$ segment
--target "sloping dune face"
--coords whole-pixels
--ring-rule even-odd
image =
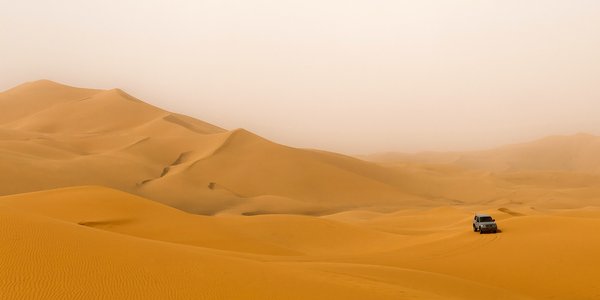
[[[236,234],[231,235],[226,228],[210,227],[201,217],[188,215],[140,198],[100,188],[87,188],[21,196],[7,199],[0,206],[0,236],[2,244],[0,291],[3,299],[270,299],[306,299],[322,293],[321,299],[327,299],[329,294],[343,299],[367,299],[371,293],[368,287],[357,287],[348,279],[331,284],[323,280],[327,275],[303,266],[287,271],[288,267],[279,263],[260,263],[258,258],[242,258],[236,253],[218,250],[220,243],[243,243]],[[209,240],[207,245],[214,248],[191,246],[199,240],[184,238],[178,242],[166,242],[149,232],[158,227],[169,226],[168,222],[186,224],[212,232],[212,238],[197,234],[198,239]],[[267,253],[286,253],[274,245],[260,249],[260,241],[248,243]],[[376,293],[384,299],[392,299],[393,288]],[[65,211],[56,208],[57,205],[69,205]],[[291,289],[295,286],[302,286],[305,290]],[[184,232],[176,231],[181,239]],[[178,237],[163,237],[172,240]],[[154,221],[155,216],[162,218]]]
[[[402,172],[411,172],[420,177],[419,182],[424,183],[433,180],[441,183],[442,195],[452,200],[452,187],[465,187],[461,182],[477,183],[469,189],[475,193],[471,195],[479,198],[479,203],[503,205],[516,204],[529,204],[536,207],[557,208],[576,208],[589,205],[596,206],[600,205],[600,137],[588,134],[581,133],[569,136],[553,136],[527,143],[511,145],[483,151],[461,152],[428,152],[412,154],[396,153],[386,153],[362,157],[370,161],[373,161]],[[442,177],[429,176],[434,173],[424,174],[424,170],[443,174]],[[470,199],[467,195],[461,199]],[[439,194],[440,189],[436,189]]]
[[[482,235],[469,232],[470,208],[446,207],[404,210],[392,213],[349,211],[322,217],[289,215],[239,216],[202,216],[186,213],[141,197],[102,187],[75,187],[62,189],[0,197],[0,294],[3,299],[470,299],[475,295],[485,295],[486,299],[593,299],[600,291],[598,263],[593,257],[600,251],[600,243],[591,237],[600,229],[600,211],[596,209],[534,211],[524,207],[505,208],[487,212],[495,214],[503,232],[495,235]]]
[[[518,145],[477,153],[426,154],[417,156],[402,156],[402,162],[386,166],[328,152],[291,148],[271,142],[243,129],[228,131],[202,121],[154,107],[118,89],[102,90],[75,88],[48,81],[35,81],[0,93],[0,190],[3,195],[78,185],[102,185],[143,196],[189,212],[204,214],[228,213],[252,215],[270,213],[322,214],[354,209],[392,211],[403,207],[485,203],[531,203],[536,206],[560,207],[565,208],[582,206],[571,199],[576,196],[589,205],[597,205],[600,193],[597,174],[600,164],[595,155],[600,145],[597,138],[581,135],[566,141],[560,138],[551,138],[529,145]],[[580,172],[577,178],[571,176],[571,172]]]
[[[379,165],[332,153],[291,148],[276,144],[242,129],[228,131],[189,117],[168,112],[145,103],[119,90],[97,90],[74,88],[47,81],[38,81],[23,85],[0,94],[0,166],[5,172],[0,173],[0,194],[9,194],[76,185],[103,185],[144,196],[194,213],[209,214],[224,212],[250,214],[275,213],[298,213],[319,214],[351,208],[378,207],[386,210],[407,205],[431,205],[434,201],[403,191],[407,175]]]

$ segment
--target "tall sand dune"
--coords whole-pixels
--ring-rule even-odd
[[[75,185],[103,185],[138,194],[192,212],[210,214],[225,211],[250,214],[291,212],[319,214],[350,208],[375,207],[390,209],[405,205],[432,205],[431,200],[404,191],[402,183],[405,175],[379,165],[332,153],[286,147],[267,140],[242,129],[228,131],[189,117],[168,112],[140,101],[118,89],[106,91],[74,88],[47,81],[39,81],[23,85],[3,93],[0,102],[5,111],[19,112],[0,116],[3,133],[0,143],[1,167],[10,170],[0,185],[0,193],[8,194]],[[265,201],[269,197],[282,202]]]
[[[49,81],[38,81],[24,84],[0,94],[0,167],[6,171],[0,173],[0,193],[4,195],[78,185],[101,185],[136,194],[187,211],[200,214],[226,213],[251,215],[273,213],[289,213],[319,215],[351,210],[391,211],[406,207],[421,206],[529,203],[537,207],[574,208],[582,204],[597,205],[600,197],[596,176],[600,163],[595,154],[600,146],[600,138],[582,134],[574,136],[552,137],[535,142],[478,152],[456,153],[428,153],[398,156],[391,154],[375,157],[376,163],[324,151],[292,148],[272,142],[243,129],[229,131],[190,117],[166,111],[146,103],[118,89],[104,90],[74,88]]]

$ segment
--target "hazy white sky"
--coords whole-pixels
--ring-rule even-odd
[[[568,134],[583,131],[600,135],[600,1],[594,0],[353,0],[212,0],[208,1],[66,0],[0,0],[0,89],[6,89],[23,82],[45,78],[73,85],[101,88],[119,87],[157,106],[196,117],[229,129],[243,127],[278,142],[294,146],[318,148],[349,153],[365,153],[385,151],[456,150],[482,148],[554,134]]]

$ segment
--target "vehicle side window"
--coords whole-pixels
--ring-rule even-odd
[[[476,222],[479,222],[479,218],[477,217],[475,217]]]

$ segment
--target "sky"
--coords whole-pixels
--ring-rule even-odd
[[[362,154],[395,151],[399,152],[472,150],[531,140],[549,135],[585,132],[600,135],[600,1],[592,0],[252,0],[167,1],[99,0],[14,1],[0,0],[0,91],[28,81],[47,79],[71,85],[93,88],[120,88],[149,103],[176,112],[186,114],[228,129],[245,128],[274,141],[296,147],[315,148],[351,154]]]

